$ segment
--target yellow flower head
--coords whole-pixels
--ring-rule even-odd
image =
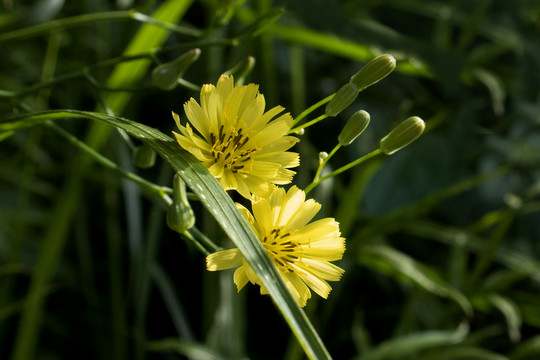
[[[283,107],[277,106],[264,113],[265,103],[264,96],[258,92],[258,85],[252,84],[235,87],[233,77],[222,75],[216,86],[209,84],[203,85],[200,95],[200,105],[193,97],[183,105],[189,123],[182,127],[178,114],[172,114],[181,135],[173,132],[180,146],[191,153],[206,166],[212,175],[218,180],[225,190],[236,189],[242,196],[251,199],[253,194],[260,197],[268,196],[275,185],[282,185],[290,183],[295,172],[288,169],[299,166],[299,154],[288,151],[299,139],[286,135],[293,123],[290,113],[283,114],[272,121],[272,119],[284,111]],[[197,130],[198,134],[194,133],[192,126]]]
[[[331,290],[330,285],[325,280],[338,281],[345,270],[329,262],[341,259],[345,249],[345,239],[340,236],[339,225],[333,218],[326,218],[309,223],[321,208],[320,204],[311,199],[305,202],[305,193],[294,185],[287,192],[282,188],[277,187],[268,198],[252,200],[253,216],[246,208],[239,204],[237,206],[252,228],[283,278],[288,288],[300,305],[304,306],[311,295],[310,288],[325,299]],[[260,285],[262,294],[267,294],[267,290],[237,248],[213,253],[207,257],[207,269],[211,271],[228,269],[238,267],[234,274],[234,281],[239,291],[249,282]]]

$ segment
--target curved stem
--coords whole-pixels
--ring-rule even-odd
[[[293,126],[297,124],[301,120],[312,112],[330,101],[335,95],[335,93],[318,102],[311,106],[307,109],[302,112],[294,121],[292,125]]]
[[[196,37],[201,35],[201,31],[172,24],[162,22],[144,14],[130,10],[128,11],[115,11],[86,14],[70,17],[54,20],[33,26],[4,33],[0,35],[0,42],[25,39],[30,37],[42,35],[54,30],[61,29],[66,29],[100,21],[117,20],[133,20],[163,28],[184,35],[192,36]]]
[[[340,149],[342,145],[338,143],[334,148],[322,162],[320,163],[316,173],[313,181],[317,181],[323,168],[332,156]]]
[[[318,185],[325,180],[335,176],[341,173],[374,157],[382,153],[380,149],[377,149],[373,151],[350,163],[336,170],[313,182],[307,186],[305,190],[304,190],[307,195],[310,191]]]
[[[157,195],[168,205],[173,202],[168,195],[172,193],[172,189],[154,184],[133,173],[124,170],[120,168],[112,161],[98,153],[83,142],[60,127],[51,121],[46,121],[45,125],[55,131],[73,145],[95,159],[100,164],[116,172],[125,178],[137,184],[146,190]]]
[[[306,128],[319,122],[323,120],[329,116],[325,114],[323,114],[318,117],[300,126],[298,126],[289,130],[288,134],[296,133],[299,130]]]
[[[225,45],[230,45],[234,43],[234,41],[229,39],[217,39],[219,40],[198,41],[188,42],[167,47],[143,53],[126,56],[121,56],[109,59],[103,61],[72,72],[60,75],[48,81],[32,85],[18,91],[0,90],[0,98],[13,98],[22,97],[31,94],[40,90],[57,84],[62,82],[79,78],[86,77],[91,70],[109,67],[125,62],[133,61],[141,59],[154,59],[156,54],[165,53],[182,49],[186,49],[202,47]],[[194,89],[194,87],[184,83],[179,84],[187,88]]]

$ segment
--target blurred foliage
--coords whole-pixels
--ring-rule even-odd
[[[332,356],[337,359],[536,359],[540,357],[540,66],[540,4],[533,0],[421,1],[417,0],[321,1],[220,0],[181,1],[159,14],[170,31],[158,26],[146,39],[136,38],[154,10],[173,2],[127,0],[78,2],[57,0],[23,1],[4,0],[0,6],[0,116],[50,109],[94,110],[115,114],[170,133],[174,126],[170,113],[174,111],[183,116],[182,104],[191,97],[199,98],[197,88],[253,56],[257,62],[245,81],[258,83],[268,106],[283,105],[294,115],[338,90],[365,62],[384,52],[397,58],[397,72],[364,91],[347,110],[306,130],[298,146],[302,163],[294,182],[304,188],[316,172],[319,151],[331,151],[346,120],[360,108],[370,113],[370,126],[349,146],[341,149],[324,169],[338,168],[378,147],[379,139],[403,119],[416,114],[426,121],[427,130],[415,143],[389,157],[378,158],[318,186],[311,194],[322,203],[324,215],[338,219],[348,247],[341,265],[347,271],[327,300],[311,299],[306,311]],[[48,127],[37,126],[0,134],[0,358],[31,359],[35,347],[35,358],[126,359],[160,358],[221,359],[299,359],[305,356],[269,298],[260,296],[254,286],[237,295],[230,272],[206,274],[204,255],[166,226],[166,208],[157,198],[95,163]],[[148,169],[135,169],[131,153],[140,143],[109,127],[80,120],[59,123],[63,128],[127,170],[162,186],[171,186],[173,170],[160,158]],[[152,83],[152,70],[176,59],[193,48],[201,48],[200,57],[184,73],[177,87],[167,92]],[[223,247],[231,246],[209,213],[192,200],[199,229]],[[22,331],[30,317],[36,321],[30,331]]]

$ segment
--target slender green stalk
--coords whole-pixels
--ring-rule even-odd
[[[135,174],[122,169],[112,161],[98,153],[83,142],[60,127],[51,121],[46,121],[45,125],[52,129],[63,137],[69,142],[80,150],[87,154],[100,164],[114,171],[123,177],[137,184],[147,191],[154,194],[158,195],[166,204],[170,204],[171,200],[168,194],[172,194],[172,189],[162,186],[160,186],[146,180]]]
[[[33,26],[5,33],[0,35],[0,42],[26,39],[27,38],[42,35],[55,30],[72,28],[95,22],[117,20],[133,20],[163,28],[180,34],[195,37],[201,36],[201,32],[197,30],[159,21],[147,15],[131,10],[127,11],[114,11],[86,14],[50,21]]]
[[[329,116],[325,114],[323,114],[318,117],[304,124],[291,129],[288,133],[291,134],[295,133],[300,130],[306,128],[315,124],[323,120]]]
[[[230,39],[217,39],[215,40],[204,40],[191,42],[187,42],[171,46],[130,55],[124,55],[102,61],[92,65],[83,68],[79,70],[56,76],[52,79],[32,85],[18,91],[0,90],[0,98],[16,98],[25,96],[36,92],[42,89],[51,87],[63,82],[83,78],[87,78],[91,71],[95,70],[144,59],[153,60],[156,54],[166,53],[184,49],[202,47],[232,45],[234,41]],[[133,91],[133,88],[123,88],[119,86],[108,86],[98,85],[98,88],[110,91]],[[196,86],[186,81],[180,81],[179,84],[191,90],[200,91]]]
[[[222,250],[222,248],[216,244],[196,227],[192,227],[189,231],[194,238],[205,246],[211,253],[216,252]]]
[[[378,155],[382,154],[381,149],[377,149],[373,151],[354,161],[326,175],[319,179],[314,181],[307,186],[305,190],[304,190],[306,194],[322,182],[341,173],[370,159]]]
[[[293,126],[300,122],[302,119],[311,113],[315,110],[329,102],[331,100],[332,100],[335,95],[335,93],[321,100],[315,104],[311,106],[302,112],[294,121],[292,125]],[[291,134],[292,130],[288,132]]]
[[[181,236],[188,240],[188,241],[194,245],[197,250],[198,250],[206,256],[210,255],[210,251],[207,250],[198,240],[191,232],[190,230],[186,230],[185,232],[181,234]]]
[[[322,170],[331,157],[340,149],[342,145],[338,143],[334,148],[321,163],[320,163],[315,175],[313,181],[317,181],[318,180]]]

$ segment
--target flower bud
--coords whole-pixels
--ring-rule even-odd
[[[331,116],[335,116],[342,112],[345,109],[355,100],[358,95],[358,88],[356,84],[349,82],[340,88],[332,99],[327,105],[325,109],[326,115]]]
[[[319,164],[322,164],[328,157],[328,153],[324,152],[320,152],[318,156],[319,162]]]
[[[249,56],[236,65],[231,69],[225,72],[224,75],[233,75],[235,80],[236,84],[242,84],[246,76],[253,70],[255,63],[255,59],[253,56]]]
[[[363,110],[359,110],[354,114],[350,117],[345,126],[341,132],[338,137],[338,141],[341,146],[346,146],[352,143],[367,127],[370,121],[370,114]]]
[[[172,90],[178,85],[178,79],[182,77],[184,72],[188,69],[189,66],[199,58],[201,50],[197,48],[189,51],[172,61],[160,65],[153,69],[152,76],[153,84],[158,87],[164,90]]]
[[[167,212],[167,225],[173,230],[179,233],[184,233],[194,225],[195,221],[194,213],[187,198],[185,183],[176,173],[173,179],[173,201]]]
[[[136,147],[133,152],[132,157],[133,155],[133,161],[136,166],[140,168],[145,169],[152,167],[155,163],[156,155],[155,151],[147,145],[142,145]]]
[[[378,56],[369,62],[359,70],[356,74],[351,77],[350,82],[356,84],[359,90],[360,91],[372,85],[381,80],[392,72],[396,67],[396,61],[394,57],[387,54]]]
[[[411,143],[423,133],[425,126],[424,121],[418,117],[414,116],[407,119],[394,128],[390,133],[380,140],[380,149],[384,154],[390,155]]]

